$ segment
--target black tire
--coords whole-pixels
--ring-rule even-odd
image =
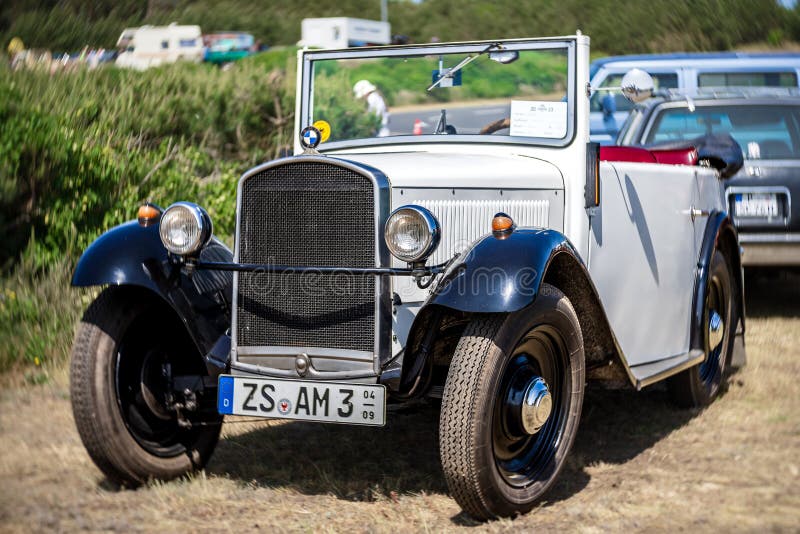
[[[72,351],[70,386],[73,414],[80,437],[94,463],[114,482],[128,486],[137,486],[151,479],[171,479],[204,466],[213,452],[221,429],[221,416],[209,416],[188,429],[179,427],[175,414],[159,407],[152,399],[161,397],[156,378],[151,381],[151,368],[165,361],[171,365],[173,374],[205,374],[203,362],[181,323],[170,309],[142,292],[126,288],[112,287],[103,291],[86,311],[78,328]],[[144,399],[145,392],[141,384],[151,382],[147,392],[156,392],[148,399]]]
[[[667,384],[671,399],[677,406],[685,408],[693,408],[706,406],[714,400],[723,386],[727,371],[730,367],[739,307],[736,301],[738,295],[729,264],[721,250],[715,250],[710,265],[705,310],[702,324],[704,344],[705,358],[703,362],[668,379]],[[720,340],[712,340],[711,325],[715,312],[719,317],[723,332]]]
[[[440,455],[444,473],[451,495],[468,514],[479,520],[517,515],[529,511],[555,481],[575,438],[583,402],[585,374],[583,341],[579,321],[570,301],[557,288],[543,284],[534,304],[518,312],[503,315],[477,316],[466,328],[455,351],[445,386],[440,417]],[[509,400],[524,397],[524,386],[536,376],[544,377],[552,396],[552,412],[544,425],[533,435],[527,434],[517,420],[517,407]]]

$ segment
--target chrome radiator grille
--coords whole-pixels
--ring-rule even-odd
[[[346,168],[319,162],[297,162],[268,168],[246,179],[241,186],[237,242],[240,262],[295,266],[376,267],[374,186],[370,179]],[[238,346],[320,347],[373,352],[375,348],[376,277],[344,275],[247,273],[238,273],[235,340]]]
[[[414,200],[410,203],[422,206],[430,210],[439,220],[443,232],[440,246],[428,262],[433,265],[448,261],[454,254],[462,252],[473,242],[480,237],[490,232],[492,217],[499,212],[508,213],[514,220],[518,227],[548,227],[550,204],[548,200]]]

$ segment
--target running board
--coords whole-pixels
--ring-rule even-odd
[[[630,373],[635,383],[636,390],[640,390],[645,387],[660,381],[691,367],[701,363],[705,356],[702,350],[696,349],[684,354],[671,357],[654,362],[630,367]]]

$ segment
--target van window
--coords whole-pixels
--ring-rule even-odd
[[[168,49],[169,47],[169,41],[167,40],[163,40],[161,43],[161,48],[164,49]]]
[[[651,73],[654,83],[655,88],[669,89],[678,87],[678,80],[677,73]],[[633,104],[629,101],[618,91],[611,91],[614,95],[617,111],[629,111],[633,108]],[[598,87],[611,87],[620,86],[624,74],[610,74]],[[594,92],[590,101],[590,111],[602,111],[601,106],[601,101],[608,92]]]
[[[196,40],[194,39],[181,39],[179,42],[179,46],[182,47],[188,47],[186,48],[195,47],[196,45]]]
[[[646,139],[646,144],[685,140],[689,140],[707,134],[729,134],[741,145],[745,159],[800,159],[800,112],[796,106],[742,105],[744,106],[708,106],[698,107],[693,113],[684,107],[665,110],[659,114]]]
[[[791,87],[797,87],[798,83],[796,73],[791,72],[708,72],[698,74],[698,87],[748,86]]]

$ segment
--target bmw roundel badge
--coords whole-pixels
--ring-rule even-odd
[[[312,126],[307,126],[301,131],[300,136],[300,140],[304,147],[313,149],[317,147],[321,142],[322,136],[320,132],[316,127]]]

